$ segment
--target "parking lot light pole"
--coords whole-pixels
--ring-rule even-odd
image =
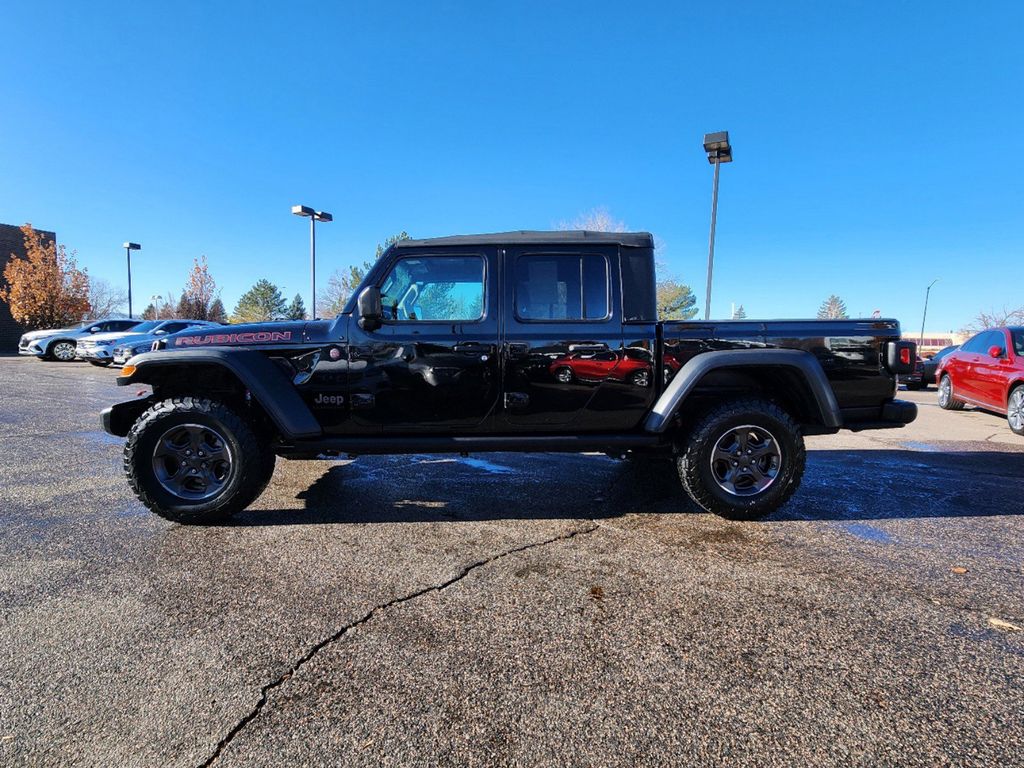
[[[921,348],[923,345],[924,331],[929,297],[931,288],[940,278],[936,278],[927,286],[926,293],[926,299],[924,305],[921,330],[918,347],[918,353],[920,356]]]
[[[334,221],[332,214],[324,211],[318,211],[303,205],[294,205],[291,210],[293,214],[310,218],[310,276],[311,280],[310,319],[315,321],[316,317],[315,266],[315,225],[317,221],[328,222]]]
[[[732,149],[727,131],[705,134],[703,145],[710,163],[714,165],[712,210],[709,240],[709,249],[706,292],[705,321],[710,319],[714,251],[716,227],[720,164],[732,161]]]
[[[128,276],[128,309],[129,319],[133,319],[132,302],[132,290],[131,267],[131,251],[141,249],[141,245],[133,242],[124,242],[123,245],[126,251]]]

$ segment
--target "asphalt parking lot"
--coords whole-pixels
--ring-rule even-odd
[[[918,422],[903,430],[809,438],[809,466],[802,489],[788,506],[764,522],[733,523],[693,511],[669,482],[606,457],[543,455],[417,456],[330,462],[280,462],[268,492],[230,527],[182,527],[152,516],[132,497],[120,469],[121,442],[98,431],[98,410],[123,397],[110,370],[0,357],[0,764],[168,766],[337,765],[562,765],[797,764],[1004,765],[1024,762],[1024,439],[1012,435],[1003,418],[977,411],[942,413],[932,392],[903,394],[922,406]]]

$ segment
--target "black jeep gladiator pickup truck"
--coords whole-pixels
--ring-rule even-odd
[[[105,409],[101,422],[108,433],[127,437],[123,462],[133,490],[154,513],[181,522],[209,522],[242,510],[259,496],[272,474],[276,456],[296,458],[368,454],[507,451],[598,451],[653,462],[675,473],[694,502],[705,510],[741,520],[763,516],[783,504],[798,488],[805,465],[803,435],[902,426],[916,418],[916,405],[894,399],[897,375],[911,370],[917,354],[913,342],[902,342],[896,320],[658,322],[656,311],[653,241],[650,234],[587,232],[523,232],[401,241],[385,251],[341,315],[332,320],[265,324],[188,331],[156,343],[156,350],[130,358],[117,382],[121,385],[151,384],[153,394]]]

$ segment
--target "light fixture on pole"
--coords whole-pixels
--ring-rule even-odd
[[[154,307],[154,312],[155,316],[153,319],[160,319],[160,302],[162,297],[158,295],[153,295],[149,298]]]
[[[719,168],[721,163],[727,163],[732,161],[732,151],[727,130],[704,135],[703,145],[710,163],[714,165],[713,190],[712,210],[709,243],[706,295],[705,320],[709,320],[710,316],[714,251],[716,226],[719,179]]]
[[[310,319],[316,320],[315,266],[315,225],[316,221],[329,222],[333,221],[333,215],[324,211],[317,211],[310,207],[302,205],[294,205],[291,209],[292,213],[299,216],[310,218],[310,276],[311,280]]]
[[[133,242],[124,242],[123,245],[126,251],[128,276],[128,309],[129,319],[133,319],[132,302],[132,290],[131,267],[131,263],[130,259],[132,250],[141,250],[141,245]]]
[[[931,288],[940,278],[936,278],[927,286],[926,293],[926,298],[923,311],[921,331],[919,339],[918,350],[919,355],[923,345],[924,331],[929,297]]]

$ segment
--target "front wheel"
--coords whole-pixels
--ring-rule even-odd
[[[678,462],[678,471],[684,488],[693,501],[704,510],[735,520],[752,520],[766,516],[786,502],[798,488],[805,468],[806,454],[802,435],[798,425],[782,408],[767,400],[745,399],[721,404],[706,414],[690,433]]]
[[[1007,413],[1008,425],[1013,432],[1018,435],[1024,435],[1024,385],[1017,385],[1011,392],[1008,398]]]
[[[46,359],[53,360],[59,362],[73,362],[76,358],[76,342],[68,340],[58,340],[51,344],[45,356]]]
[[[964,407],[964,402],[956,399],[953,393],[953,387],[950,375],[946,374],[941,377],[938,388],[938,403],[941,408],[947,410],[962,410]]]
[[[248,421],[223,403],[194,397],[181,397],[158,402],[141,415],[129,432],[124,451],[124,466],[131,486],[140,500],[157,515],[176,522],[206,524],[220,521],[244,509],[258,497],[268,483],[273,472],[275,457],[268,440],[262,438]]]

